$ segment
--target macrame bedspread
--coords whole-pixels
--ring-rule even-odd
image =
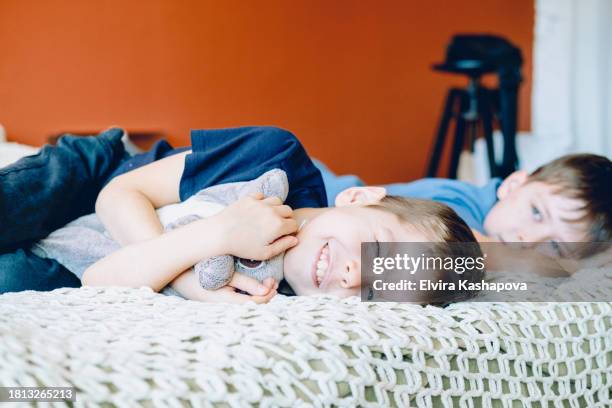
[[[445,308],[393,303],[361,303],[356,297],[343,300],[326,297],[276,297],[267,305],[232,305],[194,302],[157,294],[148,289],[86,288],[57,290],[52,292],[25,292],[0,295],[0,386],[77,386],[77,405],[138,406],[340,406],[494,407],[527,406],[609,407],[612,384],[612,303],[458,303]]]

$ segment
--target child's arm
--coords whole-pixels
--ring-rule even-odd
[[[127,245],[158,237],[163,233],[163,229],[155,210],[164,205],[180,202],[179,192],[180,180],[183,171],[185,156],[191,152],[189,150],[149,164],[140,168],[114,178],[99,194],[96,203],[96,213],[113,238],[122,245]],[[186,292],[191,282],[188,277],[189,273],[184,273],[178,275],[170,284],[185,297],[191,298]]]
[[[100,193],[96,202],[96,213],[113,238],[122,245],[139,242],[160,236],[163,232],[163,228],[155,211],[157,207],[180,202],[179,192],[180,180],[183,172],[185,157],[189,152],[183,152],[157,161],[114,178]]]
[[[82,278],[82,283],[89,286],[106,285],[131,286],[133,287],[148,286],[157,291],[161,290],[164,286],[182,272],[188,269],[196,263],[203,257],[214,256],[222,254],[222,244],[216,237],[222,234],[221,226],[217,220],[211,218],[198,221],[157,237],[128,245],[100,260],[86,270]]]
[[[99,261],[86,270],[83,277],[83,284],[90,285],[148,286],[158,291],[184,271],[190,268],[201,259],[224,254],[230,254],[249,259],[267,259],[285,251],[297,243],[297,238],[288,235],[297,231],[297,224],[293,218],[291,209],[281,203],[280,199],[273,197],[263,199],[262,194],[255,197],[246,197],[231,205],[215,216],[199,220],[154,238],[126,246]]]
[[[159,207],[180,201],[179,192],[180,180],[184,166],[185,156],[191,152],[187,151],[149,164],[133,171],[119,176],[112,180],[100,193],[96,202],[96,213],[113,238],[122,245],[128,245],[157,237],[163,234],[163,228],[155,211]],[[171,282],[171,286],[184,296],[191,299],[193,291],[188,286],[193,283],[189,278],[190,272],[180,274]]]

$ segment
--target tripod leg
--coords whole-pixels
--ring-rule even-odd
[[[426,172],[426,177],[435,177],[438,171],[441,157],[450,122],[453,114],[453,106],[458,95],[458,89],[452,89],[448,92],[443,112],[438,128],[436,137]]]
[[[518,155],[516,149],[517,117],[518,103],[517,99],[518,85],[514,86],[507,86],[500,94],[500,126],[502,131],[504,143],[504,150],[503,159],[501,167],[501,176],[505,177],[512,173],[516,168],[518,164]]]
[[[479,107],[482,120],[488,158],[490,174],[490,177],[499,177],[499,171],[496,163],[495,156],[493,133],[493,125],[492,125],[494,106],[494,101],[490,94],[488,89],[482,88],[480,94],[480,103]]]
[[[465,131],[468,124],[463,114],[467,111],[469,102],[467,93],[463,92],[458,92],[458,99],[460,100],[459,113],[456,121],[455,136],[452,148],[448,174],[448,178],[454,179],[457,177],[457,173],[460,156],[464,148],[465,136]]]

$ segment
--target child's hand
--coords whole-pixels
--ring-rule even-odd
[[[297,223],[292,217],[293,210],[288,205],[283,205],[280,199],[276,197],[264,198],[262,194],[258,193],[251,196],[243,198],[229,206],[217,216],[224,232],[225,246],[229,254],[246,259],[263,260],[269,259],[287,250],[297,244],[297,238],[291,235],[299,229]]]
[[[184,297],[191,300],[207,302],[242,303],[252,301],[259,304],[266,303],[277,294],[278,283],[272,278],[268,278],[261,283],[255,279],[235,272],[229,284],[216,290],[206,290],[201,288],[199,284],[198,279],[193,270],[190,270],[185,272],[172,282],[172,287]],[[235,290],[240,290],[242,293]]]
[[[252,301],[258,304],[268,303],[277,293],[278,283],[272,278],[268,278],[262,283],[250,277],[236,273],[228,285],[214,291],[210,291],[207,301],[223,302],[230,303],[243,303]],[[240,293],[235,290],[239,290],[246,293]]]

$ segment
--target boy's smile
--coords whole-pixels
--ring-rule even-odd
[[[316,287],[320,287],[326,280],[328,272],[331,268],[331,260],[329,248],[329,241],[320,249],[318,257],[314,261],[312,271],[313,281]]]

